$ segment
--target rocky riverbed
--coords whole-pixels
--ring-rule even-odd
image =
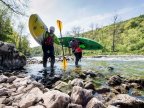
[[[29,76],[23,72],[12,72],[10,73],[6,72],[2,72],[0,76],[0,108],[144,108],[144,101],[142,93],[140,91],[144,90],[144,79],[128,79],[123,77],[119,75],[115,75],[110,77],[109,78],[104,76],[103,74],[94,72],[89,70],[90,71],[83,71],[80,75],[79,73],[74,76],[69,76],[65,77],[65,75],[56,74],[54,75],[51,73],[45,73],[46,78],[44,79],[38,78],[40,79],[30,76]],[[95,80],[98,80],[102,78],[106,79],[105,85],[97,87]]]

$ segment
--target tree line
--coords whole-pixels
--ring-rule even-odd
[[[20,22],[19,23],[18,25],[14,24],[17,23],[13,21],[12,18],[17,15],[19,18],[19,16],[26,17],[25,10],[23,9],[27,7],[27,1],[29,0],[18,1],[17,2],[14,0],[0,0],[0,41],[8,42],[11,43],[15,44],[16,48],[22,53],[25,55],[29,56],[30,54],[30,45],[28,39],[28,35],[26,35],[23,33],[25,28],[25,24],[24,24]]]
[[[105,54],[144,54],[144,15],[139,15],[141,16],[137,17],[124,21],[117,22],[117,17],[119,16],[114,16],[114,20],[113,24],[100,28],[95,28],[95,30],[92,30],[85,33],[83,35],[86,37],[93,39],[98,42],[102,44],[104,48],[103,49],[100,53]]]

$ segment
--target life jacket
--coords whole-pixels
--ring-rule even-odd
[[[52,46],[54,42],[53,36],[48,36],[45,40],[45,45],[47,45]]]
[[[82,49],[79,47],[78,46],[75,50],[76,53],[78,53],[82,52]]]

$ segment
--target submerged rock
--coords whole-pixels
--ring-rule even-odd
[[[115,76],[110,77],[108,83],[110,86],[114,86],[119,85],[122,83],[122,77],[118,75],[113,75]]]
[[[16,49],[14,44],[12,44],[0,41],[0,53],[1,51],[0,56],[0,69],[8,70],[15,69],[19,69],[26,65],[26,58],[25,56],[20,54]]]

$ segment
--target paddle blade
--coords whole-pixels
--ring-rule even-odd
[[[62,22],[59,20],[57,20],[57,25],[61,33],[62,29]]]
[[[65,57],[63,59],[63,66],[65,70],[67,66],[67,61]]]

